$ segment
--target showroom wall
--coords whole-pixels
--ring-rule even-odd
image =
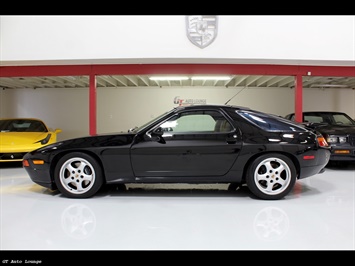
[[[64,131],[58,134],[58,140],[60,140],[83,135],[88,135],[89,129],[88,103],[89,97],[89,89],[45,89],[39,88],[37,89],[16,89],[0,90],[0,118],[13,117],[32,117],[42,119],[51,129],[60,128]]]
[[[218,33],[212,44],[202,49],[191,43],[186,34],[186,16],[174,15],[158,16],[22,16],[0,16],[0,66],[43,65],[107,64],[182,63],[215,64],[223,63],[238,64],[319,65],[324,66],[354,66],[355,58],[355,16],[223,16],[218,16]],[[242,88],[211,88],[181,87],[163,88],[97,88],[97,132],[123,131],[140,124],[175,106],[174,98],[179,97],[183,99],[205,99],[207,103],[224,103]],[[63,129],[58,139],[64,139],[89,134],[89,89],[37,89],[8,89],[0,91],[0,117],[21,116],[42,118],[50,127]],[[247,88],[229,103],[246,106],[266,112],[284,115],[294,111],[294,90],[274,88]],[[303,89],[303,110],[328,110],[343,111],[355,118],[355,102],[354,89]],[[129,111],[138,108],[134,113]]]
[[[20,16],[0,16],[0,65],[39,65],[123,63],[246,63],[287,64],[354,65],[355,56],[354,52],[355,42],[354,36],[355,28],[355,16],[334,15],[326,16],[312,15],[272,16],[218,16],[218,26],[217,35],[212,44],[202,49],[191,43],[187,36],[186,29],[186,16],[177,15],[157,16],[132,15],[124,16],[73,16]]]
[[[242,88],[208,87],[154,87],[150,88],[142,87],[134,88],[97,88],[97,133],[103,133],[125,131],[134,126],[139,126],[178,105],[174,103],[174,99],[204,101],[208,104],[223,104],[235,94],[240,93],[228,103],[230,104],[244,106],[262,111],[283,116],[294,111],[294,90],[286,88],[249,88],[242,90]],[[58,135],[58,140],[88,135],[89,129],[89,114],[88,109],[89,89],[54,89],[8,89],[0,91],[0,117],[36,117],[44,120],[51,128],[60,128],[64,131]],[[355,118],[355,90],[349,89],[319,89],[304,89],[303,98],[303,107],[305,111],[312,110],[330,110],[347,112],[352,118]]]

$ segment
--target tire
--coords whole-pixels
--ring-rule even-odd
[[[74,153],[66,154],[59,160],[57,165],[56,165],[54,178],[58,189],[64,196],[71,198],[88,198],[93,196],[101,187],[103,183],[103,172],[101,167],[95,159],[89,155],[84,153],[76,152]]]
[[[293,188],[296,181],[296,169],[291,159],[284,155],[280,154],[272,153],[274,154],[265,154],[255,159],[251,164],[248,169],[246,177],[246,181],[247,185],[250,190],[256,197],[267,200],[276,200],[284,198]]]

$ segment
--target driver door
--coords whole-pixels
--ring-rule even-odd
[[[223,114],[215,110],[208,111],[187,111],[176,114],[147,132],[144,140],[133,145],[131,149],[131,157],[133,169],[136,177],[140,177],[143,180],[152,178],[156,181],[160,178],[164,179],[169,178],[179,177],[179,180],[190,180],[191,177],[211,177],[222,176],[226,174],[232,166],[238,156],[241,146],[241,140],[240,135]]]

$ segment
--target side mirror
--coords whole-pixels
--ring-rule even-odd
[[[59,133],[63,131],[59,128],[57,128],[56,130],[55,128],[55,133]]]
[[[152,136],[161,137],[164,133],[163,129],[160,127],[158,128],[151,133]]]
[[[164,130],[160,127],[158,128],[151,133],[151,135],[153,140],[158,142],[159,143],[164,144],[166,143],[163,137],[162,137],[164,133]]]

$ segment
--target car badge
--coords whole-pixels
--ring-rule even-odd
[[[192,43],[200,48],[204,48],[211,44],[215,39],[217,35],[218,23],[218,16],[197,15],[199,16],[186,16],[186,32],[188,38]]]

